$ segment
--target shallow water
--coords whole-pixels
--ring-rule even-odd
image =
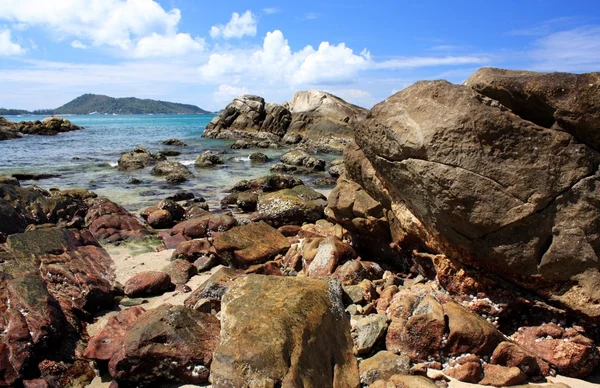
[[[261,164],[252,164],[248,158],[251,152],[261,151],[277,162],[286,149],[261,149],[231,150],[232,141],[201,138],[205,127],[215,115],[129,115],[125,116],[99,115],[75,115],[66,117],[75,124],[86,127],[82,130],[59,134],[55,136],[26,136],[21,139],[0,142],[0,175],[9,175],[19,172],[60,174],[60,177],[35,181],[21,181],[22,186],[36,184],[46,189],[53,187],[64,188],[80,187],[89,189],[122,205],[131,211],[138,211],[175,192],[184,190],[205,197],[212,209],[218,208],[218,202],[235,182],[268,174],[272,162]],[[181,152],[180,156],[167,158],[186,164],[196,177],[177,185],[167,184],[164,177],[155,177],[150,174],[151,167],[133,172],[120,172],[116,167],[120,155],[131,150],[138,145],[143,146],[153,152],[169,149]],[[196,157],[205,150],[224,150],[228,152],[223,157],[225,164],[217,167],[197,169],[193,165]],[[188,147],[163,146],[162,141],[170,138],[177,138],[187,143]],[[44,119],[37,116],[5,117],[13,121]],[[324,174],[299,177],[309,183]],[[128,184],[131,178],[141,179],[142,184]],[[320,155],[329,162],[339,156]]]

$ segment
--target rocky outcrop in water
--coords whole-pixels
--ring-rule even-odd
[[[81,127],[76,125],[67,120],[56,116],[46,118],[41,121],[37,120],[28,122],[22,121],[18,123],[9,121],[1,117],[0,118],[0,141],[18,138],[22,137],[23,134],[32,135],[53,136],[60,133],[83,129]]]
[[[266,104],[263,98],[251,95],[244,95],[236,98],[216,117],[207,126],[203,136],[212,138],[231,139],[248,139],[295,144],[301,141],[323,152],[341,152],[344,146],[352,137],[357,124],[365,119],[367,114],[367,110],[351,104],[329,93],[317,91],[304,91],[296,93],[290,102],[282,105]]]

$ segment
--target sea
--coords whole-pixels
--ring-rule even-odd
[[[20,139],[0,141],[0,175],[9,176],[15,173],[40,173],[55,174],[59,177],[33,181],[21,181],[22,186],[37,185],[45,189],[83,188],[88,189],[121,205],[133,213],[152,205],[161,199],[181,191],[192,192],[197,197],[205,198],[211,209],[219,210],[219,202],[236,182],[270,174],[269,169],[288,148],[230,150],[234,141],[202,138],[203,131],[214,115],[201,115],[72,115],[63,117],[85,129],[49,136],[27,135]],[[117,162],[121,154],[130,151],[137,146],[142,146],[153,152],[169,149],[181,152],[180,156],[167,158],[187,165],[195,176],[182,184],[168,184],[163,177],[157,177],[150,174],[151,167],[126,173],[117,169]],[[207,150],[219,151],[225,150],[223,165],[207,168],[194,168],[194,162],[197,156]],[[249,154],[258,151],[266,154],[272,161],[265,164],[250,163]],[[44,116],[5,116],[6,120],[17,121],[43,120]],[[164,146],[162,141],[175,137],[186,143],[187,147]],[[309,185],[317,178],[327,176],[325,173],[298,176]],[[341,156],[337,155],[318,155],[328,162]],[[133,178],[140,180],[139,184],[129,183]]]

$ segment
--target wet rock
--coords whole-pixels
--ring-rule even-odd
[[[243,180],[235,184],[229,191],[236,192],[248,191],[271,192],[286,189],[290,189],[296,186],[303,185],[303,183],[301,179],[295,177],[283,175],[269,175],[251,180]]]
[[[336,185],[336,182],[337,180],[333,178],[329,178],[323,177],[324,178],[320,178],[316,179],[313,183],[315,186],[326,187],[327,187],[331,186],[332,187]]]
[[[137,383],[170,382],[197,384],[207,383],[209,376],[213,350],[219,341],[220,324],[214,316],[194,311],[182,306],[175,306],[164,304],[141,315],[125,336],[121,350],[112,356],[109,363],[109,371],[112,377],[118,380]]]
[[[329,166],[328,172],[332,177],[337,178],[341,176],[345,171],[344,159],[336,159],[330,163],[330,168]]]
[[[178,285],[186,284],[190,278],[197,274],[197,268],[193,264],[186,260],[180,259],[176,259],[166,266],[162,271],[168,274],[173,284]]]
[[[159,154],[165,157],[170,157],[177,156],[181,155],[181,152],[173,150],[168,149],[164,149],[160,151],[156,154]]]
[[[216,250],[212,246],[208,239],[204,238],[201,239],[185,241],[179,244],[176,249],[173,253],[171,259],[173,260],[180,259],[184,259],[190,262],[193,262],[197,259],[204,256],[216,256]]]
[[[173,220],[170,212],[166,210],[156,210],[148,215],[147,221],[150,226],[156,229],[164,229],[168,228],[173,225]]]
[[[122,171],[130,171],[135,170],[142,169],[155,163],[160,160],[164,160],[164,155],[162,158],[158,155],[153,154],[149,151],[143,147],[137,146],[133,151],[126,153],[122,154],[118,161],[118,169]]]
[[[600,363],[600,354],[593,341],[585,336],[582,332],[574,328],[565,329],[553,323],[549,323],[538,327],[523,327],[511,336],[512,340],[525,349],[535,355],[541,358],[557,369],[558,372],[564,375],[574,377],[584,377],[590,374]]]
[[[361,384],[369,385],[378,380],[384,380],[389,378],[394,375],[401,374],[408,374],[410,367],[410,359],[405,356],[395,354],[385,350],[377,353],[373,356],[362,361],[359,366]]]
[[[250,161],[254,163],[267,163],[270,159],[268,156],[263,153],[259,152],[253,152],[255,153],[251,153],[249,156]]]
[[[187,144],[178,139],[174,138],[172,138],[162,142],[162,144],[170,146],[174,146],[185,147],[187,146]]]
[[[290,243],[280,232],[263,222],[258,222],[236,227],[224,233],[220,233],[214,237],[213,245],[218,255],[227,262],[232,265],[242,268],[255,264],[263,263],[271,259],[277,255],[286,251],[290,248]]]
[[[222,158],[217,154],[211,151],[206,151],[198,156],[195,161],[194,165],[198,168],[211,167],[209,166],[219,165],[224,163]]]
[[[170,276],[166,273],[158,271],[144,271],[136,274],[129,279],[125,284],[124,293],[129,297],[152,296],[162,294],[173,289]]]
[[[40,180],[54,178],[59,177],[61,176],[57,174],[43,173],[14,173],[16,174],[12,174],[12,177],[18,181],[33,180],[37,181]]]
[[[236,204],[241,210],[249,212],[256,210],[257,205],[258,201],[258,194],[251,192],[242,192],[237,194],[236,199]]]
[[[175,175],[175,174],[184,176],[187,178],[192,177],[193,175],[186,166],[178,162],[170,161],[159,161],[156,165],[151,171],[151,175],[164,176]]]
[[[195,197],[194,193],[190,192],[180,191],[182,192],[178,192],[173,195],[166,198],[168,200],[172,200],[176,202],[181,201],[191,200],[195,199]]]
[[[165,178],[167,183],[173,184],[177,184],[182,183],[187,181],[189,176],[187,174],[179,173],[170,173]]]
[[[263,195],[258,198],[257,209],[260,219],[274,226],[288,225],[292,224],[301,225],[306,222],[308,223],[316,221],[324,217],[324,210],[327,204],[326,199],[323,195],[304,185],[300,185],[290,189],[280,190],[276,192]]]
[[[385,337],[385,333],[388,325],[386,315],[372,314],[367,316],[354,318],[351,322],[355,344],[354,350],[356,354],[369,354],[378,341]]]
[[[155,211],[160,210],[166,210],[170,216],[173,221],[179,221],[183,219],[185,214],[185,210],[176,202],[172,199],[161,200],[157,205],[145,209],[140,212],[140,216],[145,219],[148,219],[149,215]]]
[[[140,222],[122,207],[107,199],[103,198],[85,200],[89,208],[85,216],[85,222],[92,234],[99,240],[103,242],[118,242],[128,240],[140,240],[148,236],[148,232]]]
[[[359,376],[356,361],[352,353],[352,344],[349,325],[345,319],[339,291],[333,286],[323,281],[304,278],[278,277],[255,275],[248,275],[235,280],[222,300],[222,340],[215,350],[211,373],[212,384],[216,388],[242,385],[250,380],[259,385],[273,385],[280,384],[294,386],[308,385],[322,387],[359,387]]]
[[[110,360],[113,355],[118,352],[123,345],[123,340],[127,333],[134,325],[137,320],[146,310],[141,307],[133,307],[126,310],[120,311],[109,319],[103,328],[89,340],[88,345],[84,353],[84,357],[90,359],[106,361]]]
[[[236,219],[230,215],[224,214],[216,214],[207,212],[202,215],[192,218],[186,220],[181,222],[171,229],[171,235],[181,234],[192,239],[205,237],[213,232],[221,232],[226,231],[237,225]]]
[[[0,184],[6,184],[20,187],[20,183],[19,182],[16,178],[12,177],[0,176]]]
[[[297,144],[301,142],[302,141],[302,137],[300,134],[294,133],[289,133],[282,137],[282,143],[287,144]]]
[[[491,364],[484,364],[484,378],[480,382],[481,385],[487,385],[499,387],[504,387],[522,384],[525,382],[526,378],[519,368],[513,367],[507,367]]]
[[[323,159],[319,159],[310,155],[305,151],[299,149],[295,149],[281,156],[281,160],[284,164],[296,166],[302,166],[307,168],[311,171],[324,171],[326,163]]]

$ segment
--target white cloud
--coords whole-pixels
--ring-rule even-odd
[[[190,34],[184,33],[180,33],[170,36],[165,36],[154,33],[153,34],[143,38],[138,41],[135,48],[132,52],[132,56],[138,58],[142,58],[160,56],[160,57],[173,56],[181,56],[194,51],[201,51],[204,49],[205,41],[201,38],[192,38]]]
[[[534,61],[533,69],[543,71],[561,71],[578,72],[597,71],[600,67],[600,27],[596,26],[590,26],[554,33],[536,41],[537,48],[532,52],[532,57]]]
[[[384,61],[374,64],[373,68],[378,69],[390,69],[394,70],[401,69],[407,69],[427,67],[438,66],[461,65],[472,64],[484,64],[490,62],[490,59],[484,56],[448,56],[444,57],[402,57]]]
[[[25,53],[25,49],[21,47],[18,43],[14,43],[12,40],[11,31],[7,29],[3,30],[0,30],[0,56],[21,55]]]
[[[224,104],[229,103],[232,99],[241,95],[248,94],[250,93],[248,89],[244,87],[238,87],[226,84],[220,84],[214,94],[214,99],[218,102]]]
[[[79,49],[87,49],[88,47],[87,45],[78,40],[75,40],[71,42],[71,46],[74,48]]]
[[[94,46],[105,46],[120,49],[122,53],[127,53],[135,49],[143,52],[163,54],[161,50],[148,49],[149,42],[142,42],[143,50],[137,47],[142,39],[147,38],[156,42],[160,37],[162,43],[178,46],[177,52],[182,52],[181,47],[184,41],[188,41],[188,47],[200,47],[189,45],[189,40],[176,32],[181,16],[178,8],[166,12],[158,2],[151,0],[104,0],[100,1],[78,0],[1,0],[0,5],[0,19],[20,25],[39,26],[49,31],[56,40],[75,38],[79,41],[85,41]]]
[[[272,7],[268,8],[263,8],[263,12],[267,14],[275,14],[281,12],[281,9],[278,7]]]
[[[266,33],[262,48],[252,52],[239,50],[223,53],[211,54],[208,63],[199,68],[200,75],[208,82],[226,82],[231,77],[241,76],[270,83],[285,84],[291,86],[304,84],[331,83],[348,81],[360,71],[369,68],[370,55],[366,50],[357,55],[343,43],[335,45],[323,41],[316,51],[312,46],[308,46],[296,52],[292,52],[291,48],[280,30]]]
[[[214,39],[222,38],[226,39],[237,38],[241,38],[246,35],[254,37],[257,31],[257,21],[253,13],[249,10],[241,15],[236,12],[233,12],[231,19],[226,25],[215,25],[210,28],[210,36]]]

